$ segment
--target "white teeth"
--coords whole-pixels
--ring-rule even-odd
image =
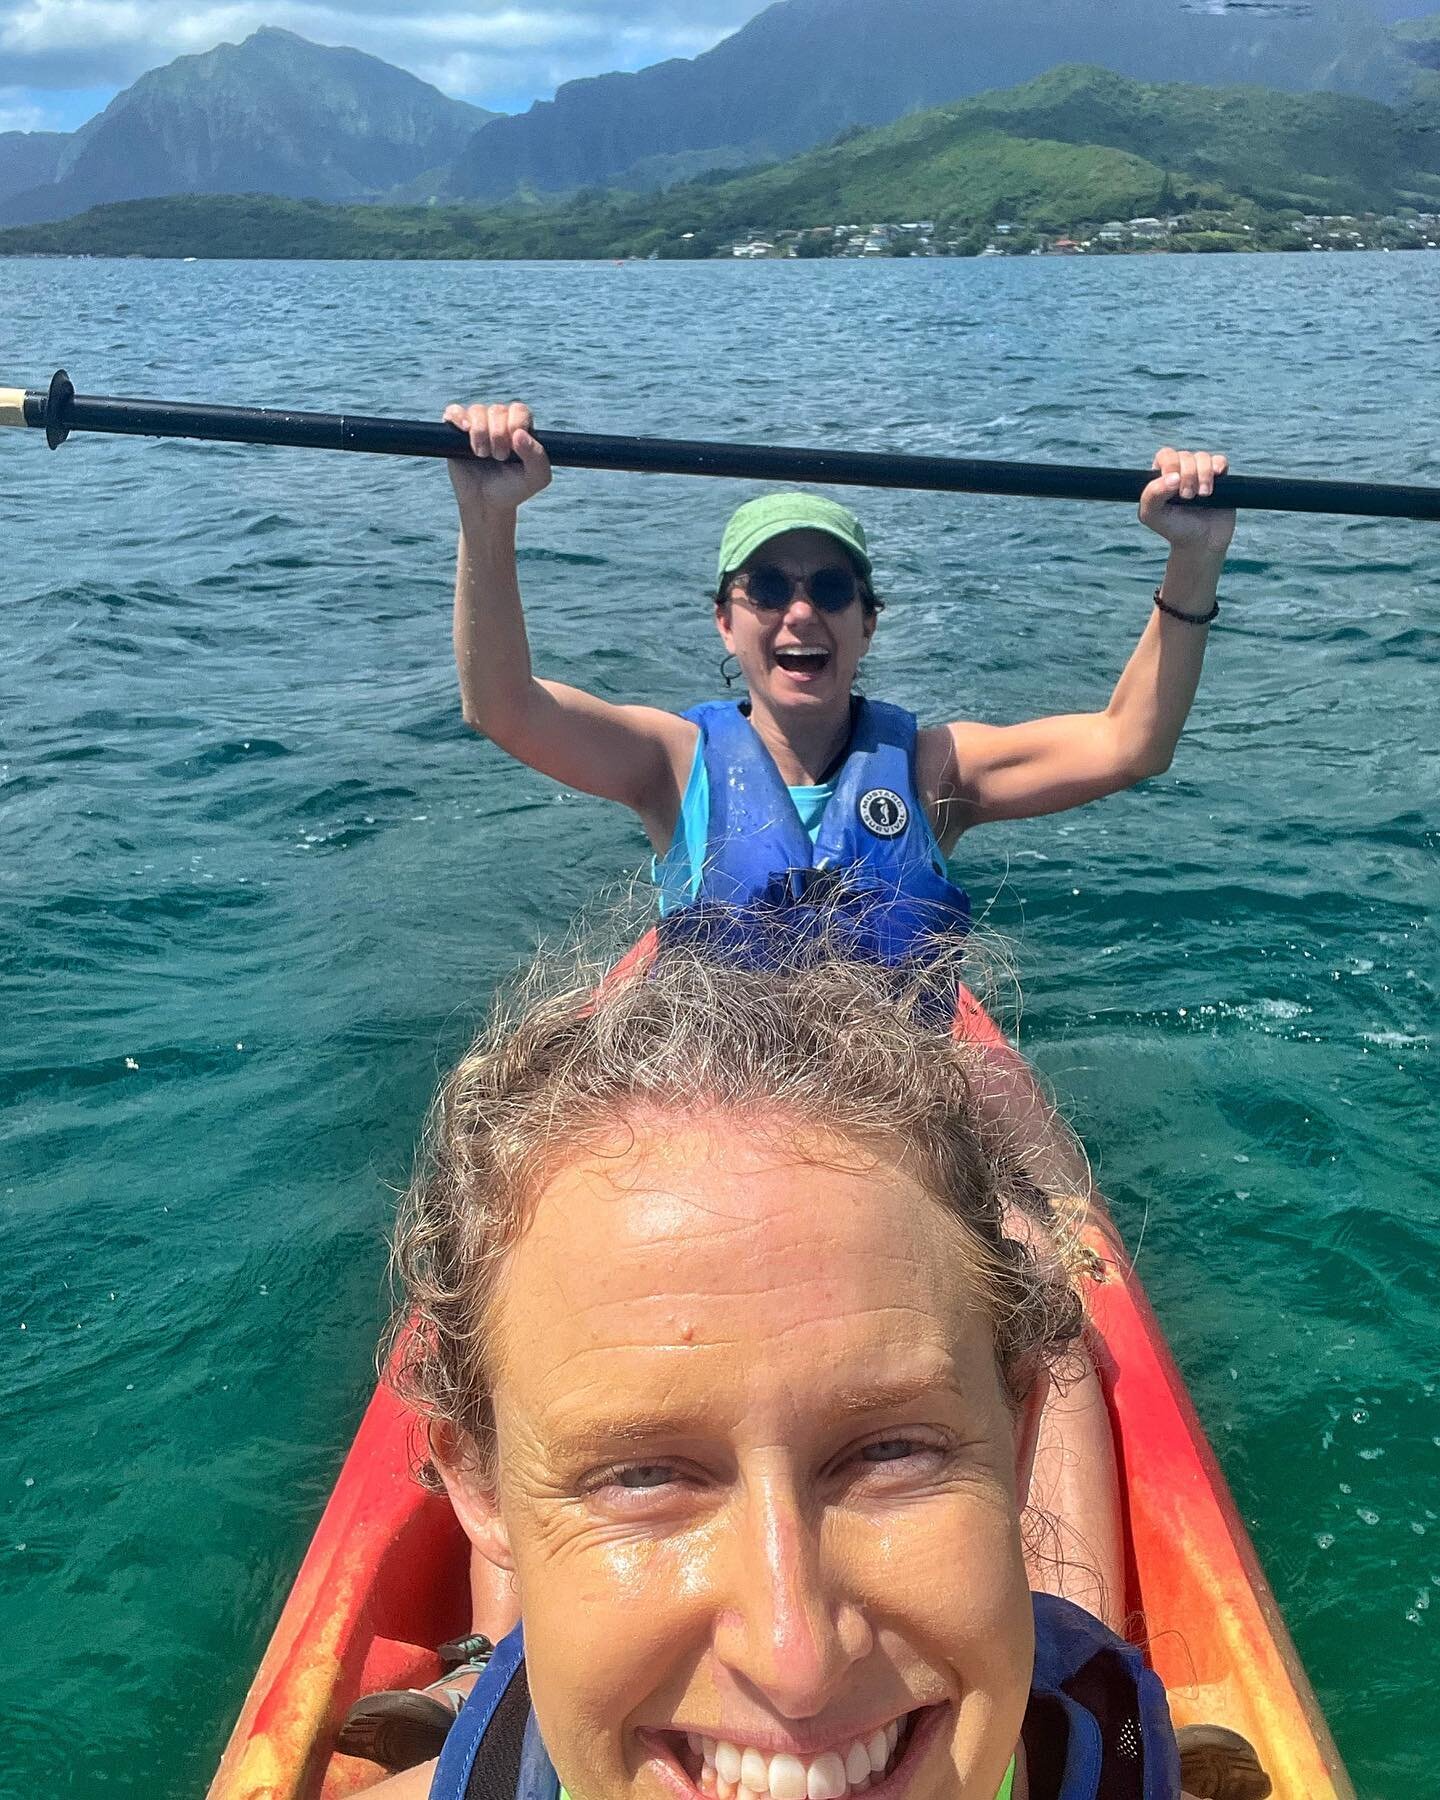
[[[769,1768],[768,1760],[757,1750],[748,1747],[742,1754],[739,1779],[742,1785],[756,1794],[764,1793],[768,1788]]]
[[[854,1740],[846,1751],[826,1751],[807,1761],[790,1752],[768,1756],[756,1749],[687,1732],[689,1749],[703,1758],[698,1783],[703,1794],[716,1800],[850,1800],[866,1791],[889,1768],[899,1739],[900,1720],[875,1731],[868,1740]]]
[[[797,1756],[786,1753],[771,1757],[768,1768],[768,1784],[771,1800],[807,1800],[807,1774],[805,1766]]]
[[[843,1800],[849,1783],[846,1763],[838,1754],[831,1752],[819,1756],[811,1765],[808,1773],[806,1793],[809,1800]],[[772,1764],[772,1795],[774,1790]]]

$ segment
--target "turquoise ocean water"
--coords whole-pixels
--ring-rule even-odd
[[[453,509],[439,468],[314,453],[75,439],[58,455],[18,432],[0,442],[0,1410],[0,1793],[192,1795],[202,1790],[359,1415],[384,1302],[383,1230],[435,1075],[467,1037],[494,981],[644,854],[628,817],[522,771],[460,727],[447,636]],[[1195,718],[1169,775],[1083,813],[977,833],[956,859],[983,912],[1018,943],[1024,1041],[1081,1126],[1363,1796],[1431,1792],[1440,1736],[1429,1694],[1440,1643],[1440,1244],[1434,1166],[1440,528],[1418,524],[1244,516]],[[1,380],[34,385],[64,362],[81,390],[434,415],[449,397],[525,395],[557,426],[1142,464],[1162,440],[1227,447],[1237,468],[1440,482],[1440,256],[1295,257],[720,266],[271,265],[0,261]],[[862,499],[889,608],[868,671],[870,689],[937,717],[1012,718],[1101,704],[1146,616],[1164,552],[1124,509],[881,494]],[[702,599],[720,523],[742,486],[565,472],[523,518],[523,574],[541,671],[615,697],[679,705],[716,690],[718,650]]]

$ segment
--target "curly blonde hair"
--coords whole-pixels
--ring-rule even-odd
[[[1014,1403],[1072,1346],[1082,1328],[1081,1306],[1051,1232],[1015,1227],[1021,1212],[1035,1218],[1037,1194],[1003,1155],[983,1144],[975,1107],[976,1051],[935,1020],[935,962],[920,976],[799,949],[784,967],[755,967],[692,943],[674,944],[605,972],[569,961],[560,983],[543,967],[526,982],[517,1004],[499,1004],[488,1027],[443,1083],[430,1114],[419,1172],[402,1200],[391,1259],[399,1297],[384,1353],[394,1386],[426,1422],[447,1428],[487,1474],[494,1469],[491,1318],[508,1255],[525,1230],[538,1197],[557,1170],[620,1126],[657,1115],[727,1114],[737,1119],[788,1119],[897,1160],[953,1219],[992,1319],[997,1366]]]

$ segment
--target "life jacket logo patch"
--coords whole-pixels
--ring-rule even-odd
[[[859,800],[858,809],[860,820],[871,833],[882,838],[895,838],[905,831],[909,820],[909,809],[900,795],[890,789],[876,788],[866,792]]]

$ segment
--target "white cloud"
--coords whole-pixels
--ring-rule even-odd
[[[49,116],[43,106],[36,103],[25,90],[15,87],[0,87],[0,132],[15,131],[34,131],[48,128]]]
[[[217,0],[211,4],[177,6],[162,0],[0,0],[0,66],[8,85],[0,94],[15,116],[42,119],[47,91],[118,89],[146,70],[181,55],[240,40],[261,25],[283,26],[321,43],[350,45],[397,64],[450,92],[483,103],[488,96],[546,96],[563,80],[703,51],[762,8],[760,0],[479,0],[468,8],[452,0],[404,4],[402,0]]]

